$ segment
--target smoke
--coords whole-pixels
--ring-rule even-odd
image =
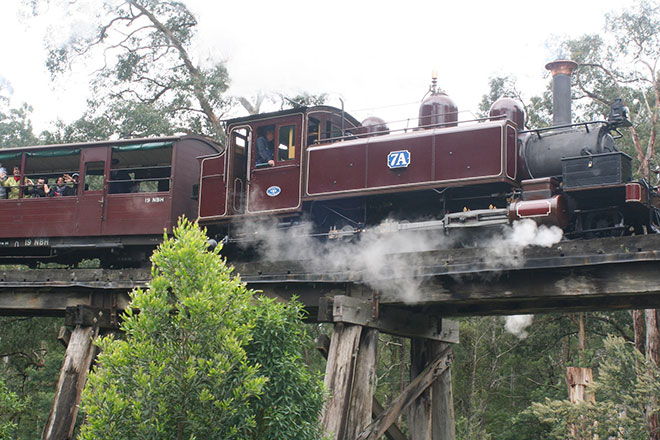
[[[264,261],[295,261],[303,264],[306,271],[331,275],[335,273],[348,274],[353,281],[364,284],[382,294],[395,296],[406,302],[416,302],[419,298],[420,287],[424,279],[415,273],[419,268],[438,263],[428,259],[424,252],[455,247],[459,242],[464,245],[465,239],[475,232],[453,231],[447,236],[441,228],[425,230],[402,231],[398,222],[386,221],[361,233],[358,239],[348,234],[335,240],[322,240],[314,236],[314,230],[311,222],[305,222],[286,228],[278,228],[274,221],[252,221],[238,226],[234,232]],[[558,228],[537,227],[534,221],[524,220],[502,229],[494,236],[481,242],[480,247],[484,248],[481,254],[487,269],[496,270],[519,267],[524,261],[523,250],[530,246],[551,246],[562,238],[562,231]]]
[[[520,339],[525,339],[528,335],[526,330],[531,324],[535,315],[513,315],[505,317],[505,330],[510,333],[516,336]]]

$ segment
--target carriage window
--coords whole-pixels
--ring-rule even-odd
[[[80,149],[74,148],[47,148],[42,150],[26,152],[25,173],[25,182],[23,186],[23,198],[42,198],[56,196],[75,196],[78,192],[78,177],[80,162]]]
[[[278,150],[278,161],[286,161],[295,159],[295,140],[296,136],[295,131],[295,125],[291,125],[289,126],[283,126],[279,128]]]
[[[84,187],[85,191],[102,191],[104,182],[104,167],[105,163],[101,161],[97,162],[89,162],[85,164]]]
[[[121,145],[112,147],[111,166],[109,181],[109,194],[115,194],[152,192],[168,192],[170,188],[171,169],[173,146],[173,142],[156,142],[151,143],[128,145]]]

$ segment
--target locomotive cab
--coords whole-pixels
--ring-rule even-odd
[[[306,150],[308,145],[329,142],[342,136],[342,131],[354,130],[360,123],[339,109],[327,106],[305,107],[265,114],[233,119],[225,122],[229,141],[227,150],[216,156],[201,158],[200,202],[198,216],[200,223],[211,226],[222,225],[234,219],[249,216],[275,215],[279,217],[301,214],[303,201],[302,184],[304,177]]]

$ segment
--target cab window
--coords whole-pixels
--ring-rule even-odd
[[[274,152],[275,130],[275,125],[268,125],[257,128],[257,135],[255,145],[255,165],[257,168],[270,166],[269,161],[273,161],[275,159]]]
[[[279,128],[278,149],[277,148],[278,155],[277,160],[281,162],[282,161],[289,161],[295,159],[295,149],[296,129],[296,125],[290,125],[286,126],[282,126]]]
[[[321,141],[321,124],[319,120],[310,116],[308,123],[307,136],[307,145],[312,145]]]

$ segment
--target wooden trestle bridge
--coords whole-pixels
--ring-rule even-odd
[[[391,439],[454,439],[454,432],[450,374],[451,345],[459,340],[457,323],[448,318],[461,316],[521,314],[560,311],[651,308],[660,308],[660,234],[562,242],[549,248],[531,247],[507,258],[490,259],[485,249],[454,249],[388,256],[389,264],[397,268],[391,275],[381,273],[378,280],[361,267],[338,270],[310,270],[304,261],[234,263],[236,270],[249,287],[282,299],[295,296],[308,308],[310,321],[335,323],[331,341],[318,347],[327,355],[326,384],[332,393],[323,416],[324,426],[333,439],[377,439],[384,435]],[[73,431],[81,390],[94,356],[92,341],[98,332],[116,330],[118,317],[128,303],[128,292],[149,283],[150,269],[47,269],[0,271],[0,313],[6,315],[65,316],[68,327],[59,334],[68,346],[53,406],[42,439],[68,439]],[[382,408],[373,397],[378,331],[408,337],[412,340],[411,383],[388,408]],[[405,408],[408,415],[409,437],[405,437],[392,423]],[[414,288],[414,295],[397,287],[403,279]],[[378,289],[373,285],[386,285],[390,288]]]

